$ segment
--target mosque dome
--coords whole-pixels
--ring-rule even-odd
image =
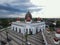
[[[32,16],[30,12],[28,11],[25,17],[25,20],[29,22],[30,21],[32,20]]]

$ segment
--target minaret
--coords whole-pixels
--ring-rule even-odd
[[[30,12],[28,11],[25,17],[25,22],[27,22],[31,23],[32,21],[32,16]]]

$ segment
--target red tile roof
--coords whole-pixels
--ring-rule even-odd
[[[60,34],[60,29],[58,29],[57,28],[56,33]]]
[[[57,42],[59,39],[58,38],[54,38],[55,41]]]
[[[19,16],[16,20],[19,21],[20,21],[20,20]]]
[[[31,18],[29,17],[27,17],[26,21],[31,21]]]
[[[38,16],[37,21],[40,21],[42,19],[39,17]]]

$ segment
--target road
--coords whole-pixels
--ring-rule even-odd
[[[20,45],[24,44],[25,45],[26,41],[25,43],[25,38],[23,34],[19,33],[16,32],[11,30],[12,29],[7,29],[8,31],[8,37],[11,38],[10,44],[13,45]],[[39,34],[31,35],[29,35],[28,38],[28,42],[32,43],[30,44],[33,45],[44,45],[43,38],[41,34],[41,32],[37,33]],[[5,41],[6,39],[6,32],[4,30],[1,34],[3,38],[4,36]],[[6,45],[8,45],[7,43]]]

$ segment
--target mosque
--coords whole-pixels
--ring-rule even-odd
[[[19,19],[18,17],[16,22],[12,22],[11,26],[11,30],[16,31],[16,32],[25,34],[27,31],[27,34],[35,34],[41,31],[45,30],[45,22],[40,20],[42,19],[41,18],[37,18],[37,21],[35,23],[32,19],[32,16],[30,12],[28,11],[25,16],[25,21],[23,22],[20,21],[20,17]]]

